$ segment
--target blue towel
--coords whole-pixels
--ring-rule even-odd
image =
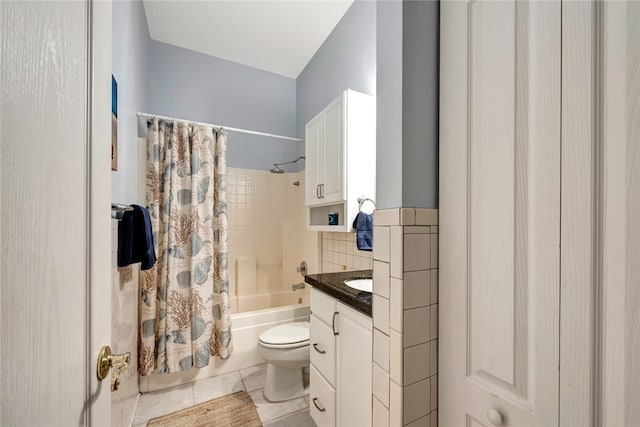
[[[149,213],[145,208],[137,205],[132,205],[133,211],[124,212],[123,216],[118,226],[118,266],[123,267],[140,261],[142,270],[147,270],[153,267],[157,259],[155,253],[152,228]]]
[[[353,226],[356,230],[356,242],[358,250],[365,251],[372,251],[373,217],[371,214],[368,214],[361,211],[357,215],[354,219]]]

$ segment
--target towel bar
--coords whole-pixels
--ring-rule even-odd
[[[125,211],[133,211],[133,207],[129,205],[120,204],[116,203],[112,203],[111,206],[111,213],[112,219],[121,220],[123,215]]]
[[[362,206],[366,201],[370,201],[374,206],[375,209],[376,205],[374,201],[370,198],[359,197],[357,200],[359,204],[359,211],[361,211],[362,207]]]

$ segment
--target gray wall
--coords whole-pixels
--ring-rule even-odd
[[[149,112],[156,114],[289,136],[295,136],[296,100],[296,83],[293,79],[152,40],[150,46],[149,80],[151,85]],[[285,140],[253,136],[230,131],[228,141],[227,166],[260,169],[270,169],[274,163],[294,160],[304,144]],[[304,167],[304,162],[299,162],[295,165],[282,168],[288,171],[297,171]]]
[[[438,162],[438,3],[434,1],[381,0],[377,2],[377,160],[376,175],[378,208],[412,207],[437,208]]]
[[[149,101],[149,90],[148,73],[150,37],[142,1],[112,1],[112,72],[118,84],[118,171],[112,172],[112,202],[132,203],[137,201],[137,147],[138,123],[136,115],[137,111],[143,111],[148,109]]]
[[[402,195],[403,173],[402,154],[402,89],[403,85],[402,78],[402,1],[377,1],[377,97],[376,178],[376,204],[378,209],[390,208],[403,206]]]
[[[437,194],[438,186],[438,39],[438,3],[434,1],[404,1],[403,6],[403,27],[402,102],[402,180],[403,184],[402,199],[402,207],[415,207],[438,208]]]
[[[367,0],[356,0],[349,9],[298,77],[296,81],[297,133],[299,137],[304,138],[304,125],[346,88],[369,94],[375,95],[376,91],[376,2]]]

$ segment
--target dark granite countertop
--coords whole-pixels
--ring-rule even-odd
[[[359,291],[344,284],[344,280],[363,278],[372,278],[372,270],[359,270],[357,271],[349,271],[333,273],[312,274],[305,277],[305,282],[325,293],[336,298],[347,305],[369,316],[372,316],[372,293],[363,291]]]

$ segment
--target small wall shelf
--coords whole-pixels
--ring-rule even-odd
[[[308,226],[308,230],[313,231],[346,232],[352,231],[351,223],[345,221],[349,217],[346,208],[346,202],[340,202],[321,206],[307,207]],[[338,213],[338,225],[329,225],[329,214],[334,212]]]

